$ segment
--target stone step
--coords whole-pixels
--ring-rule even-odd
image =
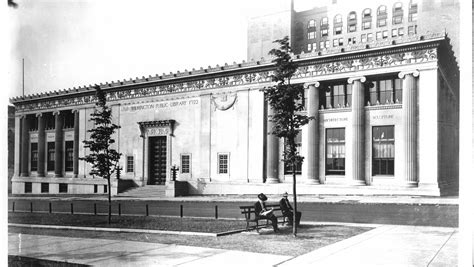
[[[165,189],[166,189],[164,185],[146,185],[148,186],[132,188],[126,191],[119,194],[119,196],[140,197],[160,197],[165,196]]]

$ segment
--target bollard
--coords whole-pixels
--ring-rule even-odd
[[[216,204],[215,209],[215,219],[218,219],[218,207]]]
[[[121,203],[118,203],[118,216],[121,216]]]
[[[70,203],[71,209],[71,214],[74,214],[73,207],[73,203]]]
[[[52,211],[52,204],[53,203],[49,202],[49,212],[51,215]]]
[[[149,216],[149,211],[148,204],[146,204],[146,216]]]
[[[32,214],[33,210],[33,202],[30,202],[30,211]]]
[[[15,203],[13,200],[12,207],[12,212],[15,212]]]
[[[183,215],[183,205],[180,205],[180,216],[182,219]]]
[[[97,215],[97,207],[95,202],[94,205],[94,215]]]

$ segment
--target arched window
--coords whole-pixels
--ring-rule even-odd
[[[348,32],[354,32],[356,31],[357,19],[356,12],[353,11],[349,13],[348,18]]]
[[[403,6],[401,2],[396,2],[393,6],[393,14],[392,23],[393,25],[400,24],[403,22]]]
[[[334,19],[334,24],[341,23],[342,23],[342,15],[339,14],[335,16]]]
[[[417,5],[416,1],[410,1],[409,6],[409,12],[408,21],[411,22],[416,22],[417,20],[418,9],[418,5]]]
[[[369,8],[367,8],[363,10],[362,17],[364,18],[371,17],[371,9]]]
[[[379,6],[377,13],[377,15],[383,15],[387,13],[387,9],[385,5],[381,5],[383,6]]]

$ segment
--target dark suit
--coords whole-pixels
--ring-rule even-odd
[[[292,226],[293,222],[293,209],[290,203],[287,198],[283,197],[279,202],[281,211],[284,216],[288,216],[289,222]],[[296,213],[296,225],[299,225],[302,213],[298,211]]]
[[[273,213],[271,213],[265,216],[261,215],[261,211],[262,212],[267,210],[264,201],[263,204],[263,208],[262,205],[258,200],[254,205],[255,210],[255,214],[256,218],[261,218],[271,220],[274,231],[277,231],[278,229],[277,223],[278,223],[277,219]]]

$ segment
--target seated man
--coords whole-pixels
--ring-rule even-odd
[[[289,221],[289,225],[292,225],[293,223],[293,209],[288,199],[288,194],[286,191],[283,195],[283,197],[280,201],[280,207],[283,215],[288,217]],[[296,213],[296,225],[299,226],[300,220],[302,213],[298,211]]]
[[[257,219],[261,219],[259,218],[271,220],[274,231],[274,232],[278,232],[279,230],[277,224],[277,219],[275,215],[273,213],[273,209],[267,209],[265,205],[265,201],[267,200],[267,196],[262,193],[261,192],[258,196],[258,200],[259,201],[254,204],[255,211],[255,215]]]

